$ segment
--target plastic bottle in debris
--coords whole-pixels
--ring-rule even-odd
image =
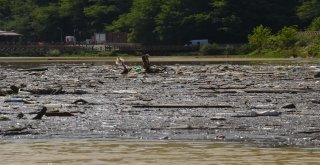
[[[134,72],[136,73],[140,73],[142,71],[141,67],[134,67]]]
[[[25,101],[21,98],[9,98],[11,99],[7,99],[3,102],[10,103],[22,103]]]

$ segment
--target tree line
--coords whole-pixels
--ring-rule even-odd
[[[247,42],[248,36],[254,28],[260,25],[267,26],[271,31],[275,32],[280,30],[286,26],[295,26],[300,30],[320,30],[320,0],[201,0],[197,1],[193,0],[0,0],[0,30],[13,30],[23,34],[25,39],[29,41],[60,41],[60,35],[75,35],[78,39],[83,40],[90,37],[95,32],[128,32],[128,42],[135,42],[147,44],[183,44],[192,39],[209,39],[210,42],[221,43],[236,43]]]

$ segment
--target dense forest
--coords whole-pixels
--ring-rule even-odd
[[[256,27],[260,25],[266,26],[275,32],[286,26],[291,26],[295,25],[300,30],[320,30],[320,0],[198,0],[200,1],[192,0],[0,0],[0,30],[14,30],[24,35],[24,38],[30,41],[60,41],[60,33],[67,35],[75,35],[78,39],[83,40],[90,37],[94,32],[127,32],[129,35],[128,41],[133,42],[159,44],[183,44],[192,39],[197,39],[208,38],[210,42],[223,43],[235,43],[246,42],[250,33]]]

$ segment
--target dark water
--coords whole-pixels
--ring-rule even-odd
[[[261,148],[251,147],[239,144],[229,144],[205,142],[179,141],[129,141],[105,140],[101,139],[95,140],[70,140],[55,140],[8,142],[2,142],[0,146],[0,154],[1,160],[0,164],[13,165],[21,164],[26,165],[31,165],[35,164],[44,165],[54,165],[61,164],[76,165],[83,164],[87,165],[104,164],[137,164],[141,165],[146,164],[219,164],[310,164],[315,164],[320,163],[320,150],[316,149],[279,148]]]

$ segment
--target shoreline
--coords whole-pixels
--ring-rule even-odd
[[[150,60],[155,63],[164,62],[177,62],[175,63],[184,62],[279,62],[284,61],[282,62],[301,63],[319,63],[320,59],[316,58],[244,58],[240,57],[212,56],[150,56]],[[117,57],[0,57],[0,63],[8,63],[12,62],[13,63],[48,63],[71,62],[114,62]],[[125,61],[130,63],[133,62],[141,62],[141,56],[122,56],[125,60]]]

